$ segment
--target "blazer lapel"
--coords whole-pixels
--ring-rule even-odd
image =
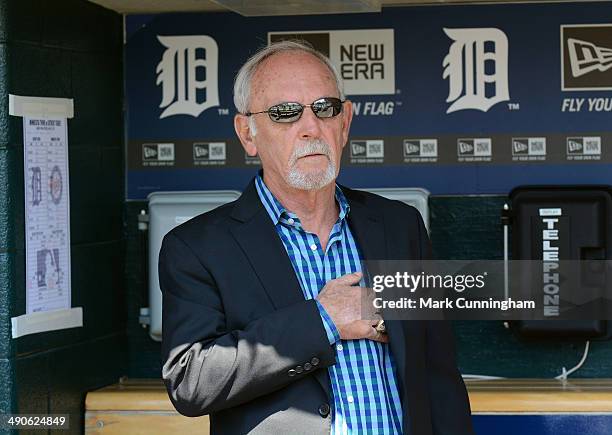
[[[251,182],[235,205],[231,216],[244,223],[231,229],[236,240],[246,254],[270,299],[274,307],[278,309],[304,300],[302,291],[292,266],[272,221],[260,201],[254,182]]]
[[[387,252],[383,217],[374,210],[368,208],[358,200],[358,195],[355,195],[355,191],[347,190],[343,190],[350,206],[350,211],[348,214],[348,221],[352,232],[357,241],[365,261],[372,260],[383,260],[387,258]]]
[[[245,253],[274,307],[278,309],[304,301],[304,295],[290,260],[273,223],[261,202],[257,193],[254,182],[251,182],[237,202],[232,213],[232,217],[244,223],[233,228],[232,232],[236,240]],[[320,369],[313,373],[329,397],[331,397],[331,388],[327,370]]]

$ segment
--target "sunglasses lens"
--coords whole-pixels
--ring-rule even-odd
[[[297,103],[282,103],[271,107],[268,112],[271,119],[276,122],[286,123],[293,122],[300,118],[304,107]]]
[[[323,98],[315,101],[312,105],[312,109],[316,116],[320,118],[330,118],[338,115],[342,110],[342,103],[340,99],[334,98],[328,97],[330,98]]]
[[[288,102],[275,105],[269,108],[267,112],[272,121],[282,123],[290,123],[299,120],[303,112],[305,106],[296,102]],[[341,99],[330,97],[326,97],[315,101],[310,106],[315,115],[319,118],[329,118],[334,117],[341,113],[343,108]]]

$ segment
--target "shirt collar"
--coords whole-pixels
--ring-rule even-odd
[[[255,182],[257,192],[265,209],[270,216],[274,224],[277,225],[282,217],[286,218],[295,215],[287,210],[275,197],[266,185],[262,177],[263,171],[260,171],[256,177]],[[335,197],[340,209],[338,220],[340,222],[344,220],[350,211],[350,206],[344,194],[337,184],[335,186]]]

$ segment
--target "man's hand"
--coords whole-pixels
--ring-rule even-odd
[[[341,338],[347,340],[364,338],[385,343],[389,342],[387,334],[377,332],[373,326],[381,319],[380,315],[374,312],[370,297],[364,298],[366,289],[357,285],[362,277],[362,273],[358,272],[344,275],[327,283],[316,298],[330,316],[339,332]],[[362,307],[362,301],[367,300],[367,306]]]

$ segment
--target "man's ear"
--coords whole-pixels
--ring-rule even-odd
[[[253,137],[248,121],[248,117],[244,115],[240,114],[236,114],[234,118],[234,125],[235,131],[237,135],[240,140],[242,145],[246,152],[248,156],[254,157],[257,153],[257,149],[253,139]]]
[[[352,106],[352,102],[348,99],[342,104],[344,105],[343,109],[342,118],[342,139],[343,147],[345,146],[348,140],[351,122],[352,122],[353,113]]]

